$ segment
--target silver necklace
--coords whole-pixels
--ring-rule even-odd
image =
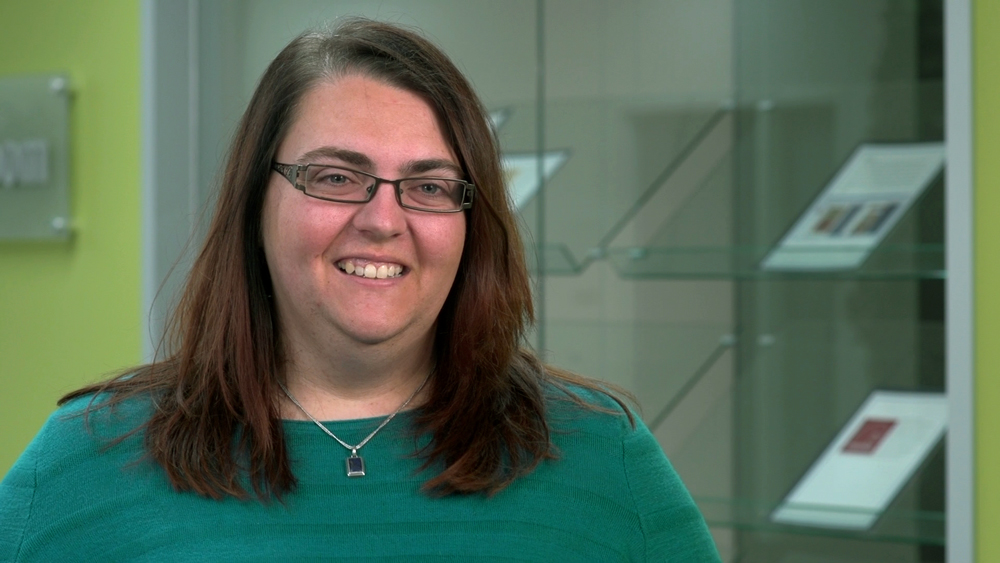
[[[430,373],[409,397],[393,412],[384,419],[370,434],[357,444],[352,446],[338,437],[303,407],[291,394],[283,383],[277,382],[281,389],[293,404],[325,433],[351,452],[345,461],[347,477],[360,477],[365,475],[365,466],[364,459],[356,453],[365,445],[398,414],[408,405],[423,388],[434,372],[433,368]]]

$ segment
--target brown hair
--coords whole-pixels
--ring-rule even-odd
[[[544,367],[530,351],[521,348],[524,332],[533,319],[530,285],[514,215],[505,190],[498,146],[486,111],[466,79],[443,52],[417,34],[385,23],[353,18],[330,32],[307,32],[294,39],[268,66],[240,123],[228,157],[216,210],[203,247],[193,266],[169,331],[171,354],[166,359],[128,371],[111,380],[69,393],[60,402],[91,393],[109,392],[111,405],[137,395],[151,395],[156,407],[142,427],[147,453],[163,467],[174,487],[214,498],[247,496],[246,482],[261,499],[293,490],[296,482],[289,463],[277,400],[283,364],[273,305],[269,299],[270,279],[260,244],[262,207],[272,160],[295,115],[298,102],[317,82],[355,72],[422,95],[434,109],[469,181],[477,186],[476,202],[467,213],[466,243],[456,278],[439,316],[434,346],[437,363],[434,388],[416,420],[417,430],[434,438],[423,452],[425,468],[436,464],[445,468],[426,482],[424,489],[442,494],[498,491],[554,453],[546,420],[546,381],[580,403],[567,387],[568,382],[602,391],[601,386],[564,372]]]

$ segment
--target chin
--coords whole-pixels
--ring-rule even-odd
[[[352,338],[361,345],[372,346],[378,345],[384,343],[393,337],[390,335],[376,334],[352,334]]]
[[[401,327],[368,327],[362,328],[359,327],[345,330],[345,332],[351,339],[364,345],[377,345],[388,341],[400,335],[403,331]]]

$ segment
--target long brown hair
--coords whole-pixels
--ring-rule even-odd
[[[137,395],[151,396],[156,408],[141,429],[149,456],[162,466],[174,487],[214,498],[249,495],[248,487],[261,499],[291,491],[297,483],[289,462],[278,404],[283,360],[273,305],[269,298],[270,278],[261,246],[261,213],[272,160],[294,117],[303,94],[320,82],[355,72],[421,95],[435,111],[469,181],[477,186],[476,200],[467,213],[466,243],[456,278],[439,316],[434,344],[437,361],[434,386],[416,421],[417,430],[433,436],[424,452],[425,468],[433,465],[445,468],[426,482],[424,489],[441,494],[498,491],[553,454],[546,418],[546,382],[566,391],[569,382],[601,390],[599,385],[543,365],[521,345],[526,327],[533,321],[530,285],[516,222],[504,186],[498,144],[483,105],[463,75],[442,51],[415,33],[383,23],[354,18],[327,32],[306,32],[295,39],[272,61],[259,83],[238,128],[226,164],[216,210],[204,244],[194,264],[169,330],[169,357],[67,395],[60,400],[107,391],[110,406]]]

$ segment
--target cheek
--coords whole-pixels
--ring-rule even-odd
[[[449,271],[452,276],[457,272],[459,266],[463,255],[466,231],[464,219],[460,225],[453,229],[453,232],[449,233],[447,240],[452,242],[444,249],[445,259]]]
[[[280,229],[278,228],[276,214],[277,214],[276,203],[274,200],[273,188],[269,188],[265,195],[264,202],[261,212],[261,244],[269,272],[270,272],[273,279],[276,273],[276,257],[280,254],[276,248],[279,244],[277,238],[280,234]]]
[[[420,262],[426,267],[431,267],[439,278],[439,282],[450,282],[457,270],[463,254],[465,234],[465,221],[453,222],[443,221],[433,225],[419,225],[411,229],[419,258]]]
[[[279,285],[285,285],[296,277],[297,264],[314,236],[303,222],[295,219],[303,215],[300,210],[296,210],[285,200],[272,192],[265,201],[265,207],[262,216],[262,231],[264,251],[270,273],[274,282]]]
[[[456,238],[457,242],[456,242],[454,251],[455,253],[456,268],[463,255],[466,235],[466,224],[464,219],[461,224],[461,227],[458,231]]]
[[[327,249],[340,232],[343,222],[338,215],[320,206],[289,205],[283,208],[278,206],[270,222],[271,246],[268,250],[275,253],[275,257],[281,260],[288,261],[319,256]]]
[[[453,218],[457,220],[443,222],[432,236],[432,240],[436,241],[436,246],[438,250],[443,257],[452,258],[460,257],[463,250],[466,233],[466,223],[463,215]]]

